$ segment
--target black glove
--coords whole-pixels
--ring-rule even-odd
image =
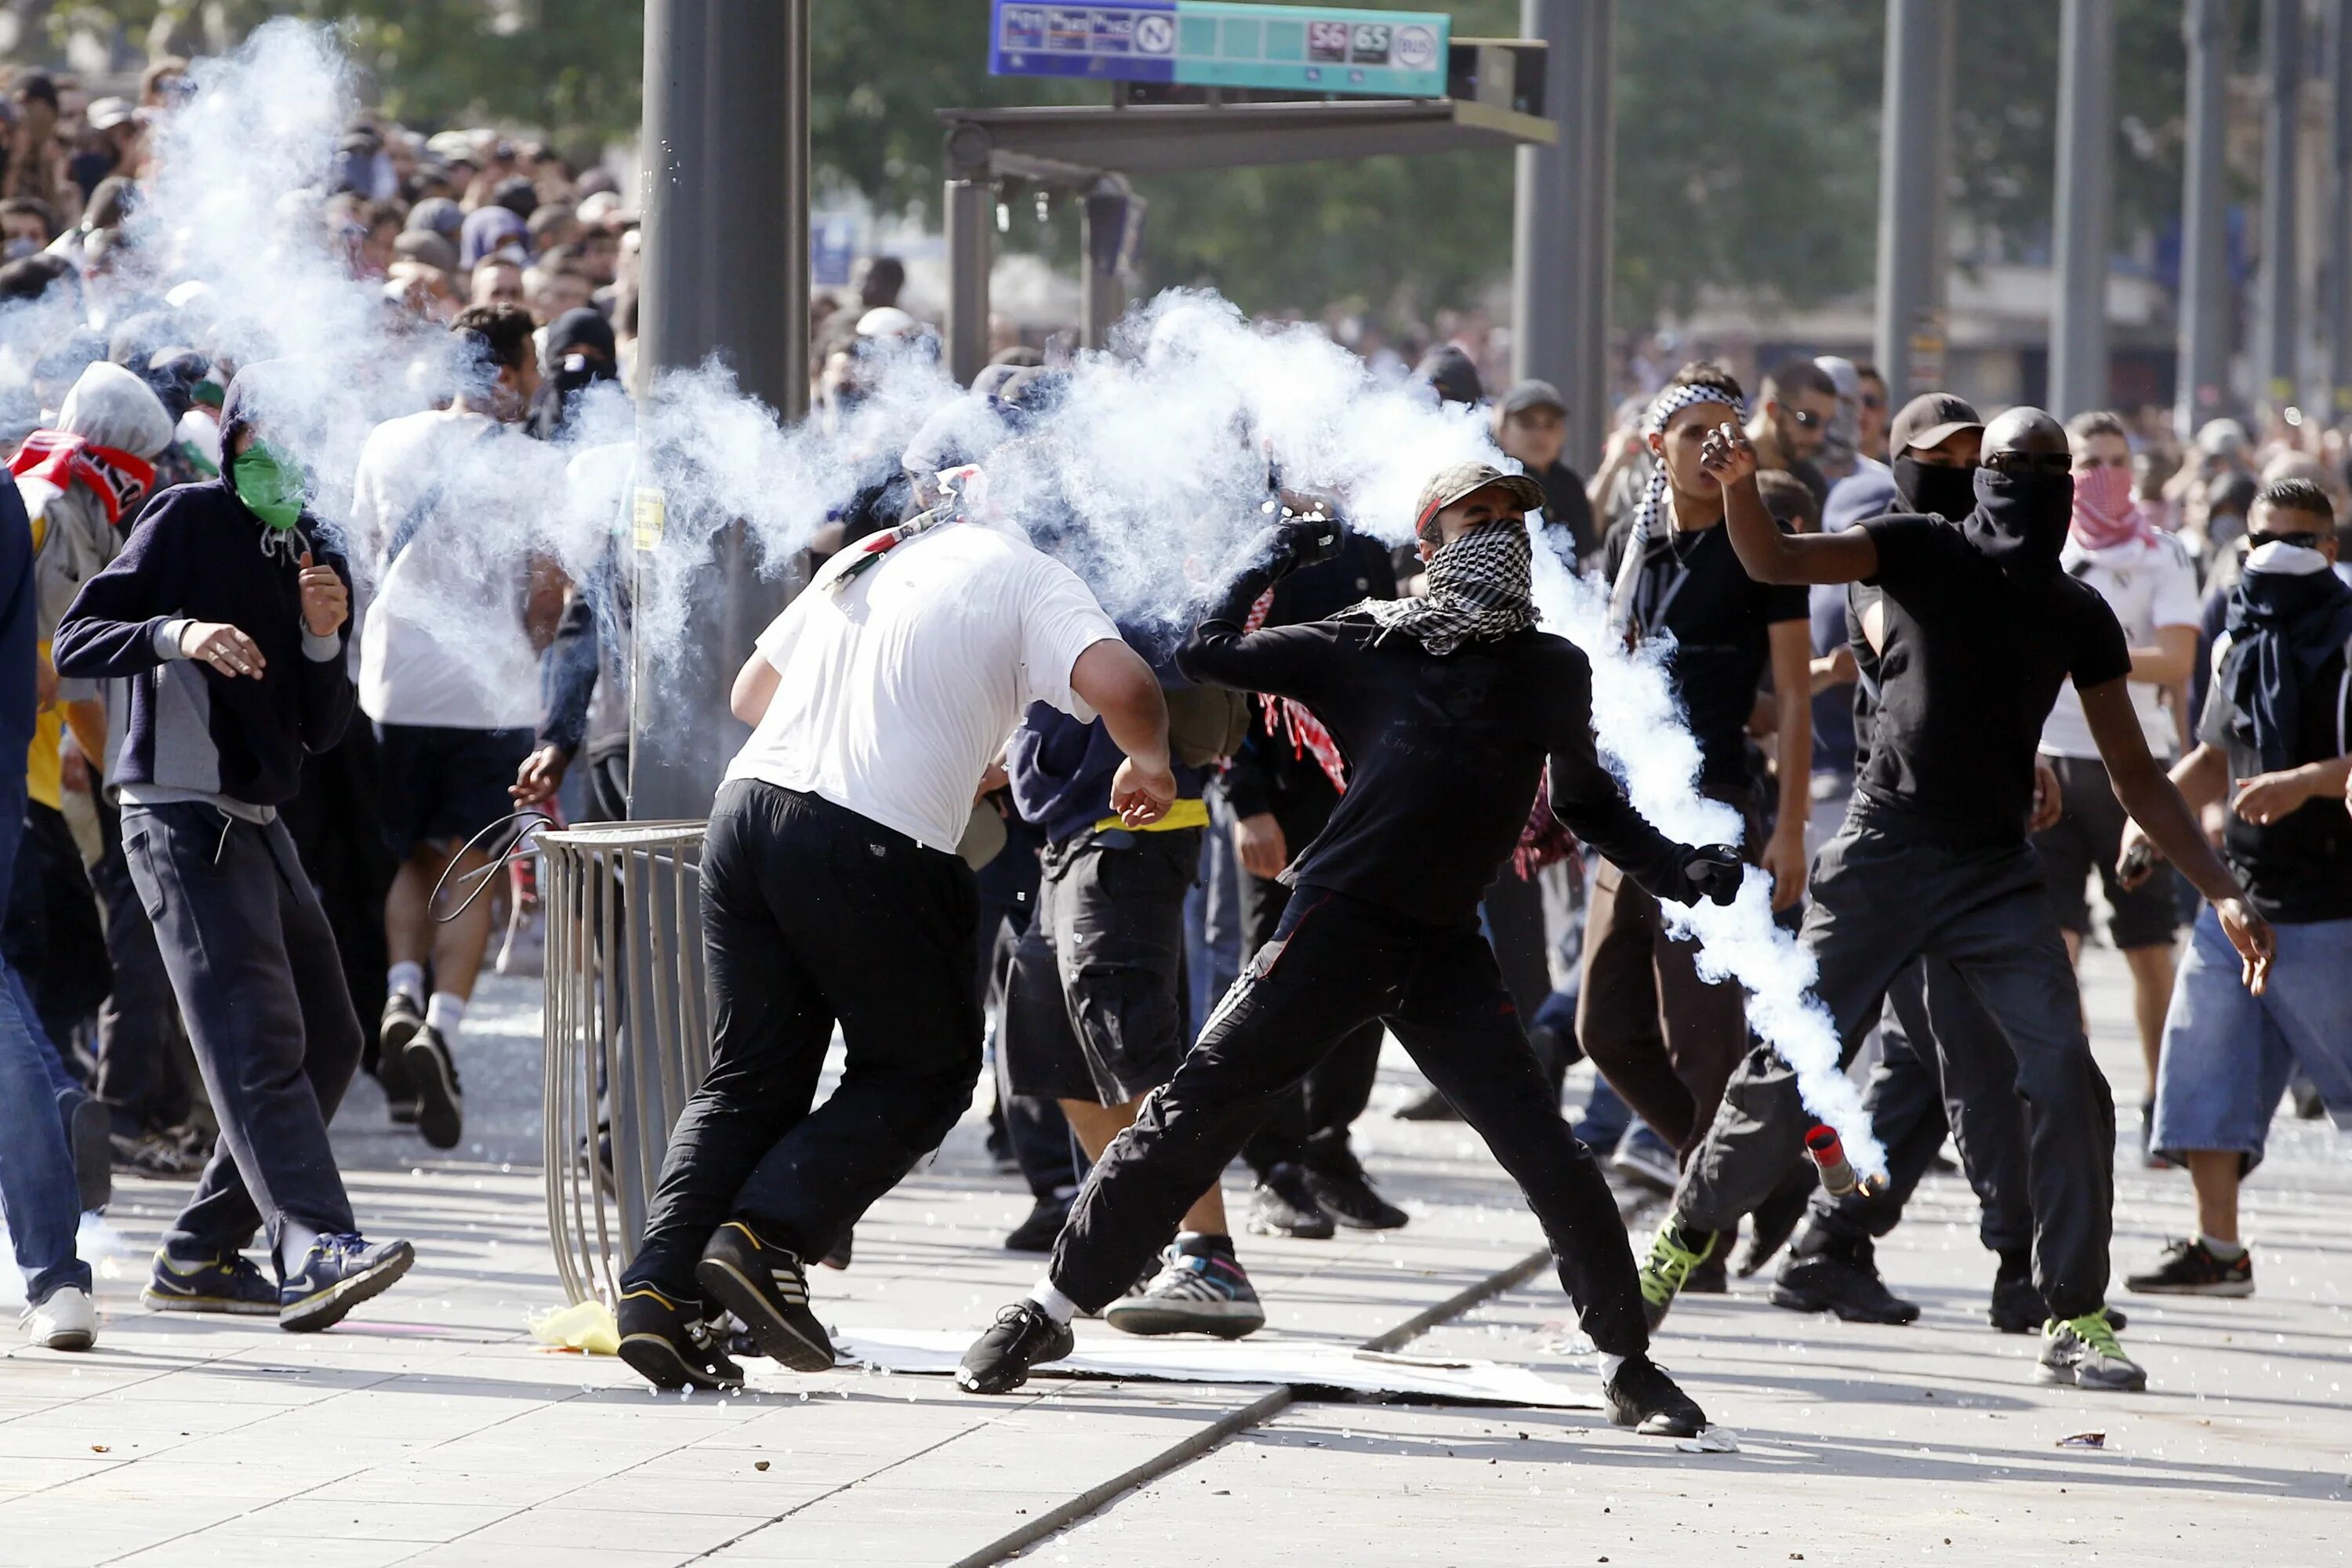
[[[1727,845],[1696,847],[1685,852],[1682,870],[1690,894],[1680,901],[1692,904],[1704,898],[1721,907],[1733,903],[1743,882],[1746,867],[1735,848]]]
[[[1276,581],[1298,569],[1337,558],[1343,541],[1343,529],[1339,518],[1328,515],[1310,514],[1302,516],[1288,516],[1267,531],[1269,565]]]

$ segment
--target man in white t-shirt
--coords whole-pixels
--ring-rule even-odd
[[[384,905],[389,993],[380,1026],[381,1078],[394,1121],[415,1121],[434,1148],[455,1147],[462,1131],[462,1101],[452,1048],[491,934],[491,899],[483,896],[446,922],[435,920],[433,890],[455,867],[452,881],[489,866],[504,842],[475,843],[514,810],[509,788],[532,744],[540,709],[539,654],[562,609],[562,576],[530,555],[526,543],[535,507],[562,484],[561,454],[514,431],[539,380],[529,315],[508,305],[463,311],[451,329],[472,353],[477,380],[448,406],[389,420],[371,433],[354,472],[353,553],[372,588],[359,632],[358,703],[375,725],[384,838],[399,867]],[[446,898],[453,909],[472,884]]]
[[[2125,427],[2113,413],[2092,411],[2069,423],[2075,500],[2061,568],[2097,590],[2119,620],[2130,648],[2129,694],[2152,753],[2160,759],[2178,753],[2178,720],[2160,694],[2180,689],[2196,664],[2200,602],[2195,570],[2185,549],[2149,524],[2133,498],[2131,453]],[[2072,957],[2077,959],[2091,925],[2086,884],[2095,872],[2110,910],[2109,935],[2129,966],[2146,1069],[2141,1138],[2145,1149],[2163,1024],[2174,979],[2174,943],[2181,915],[2169,876],[2126,888],[2118,880],[2116,861],[2127,817],[2111,785],[2078,696],[2063,686],[2045,724],[2040,749],[2059,777],[2063,811],[2057,824],[2035,835],[2034,845],[2046,865],[2051,900]]]
[[[936,1147],[967,1106],[982,1063],[982,1021],[971,983],[978,943],[974,875],[955,851],[984,774],[1033,701],[1102,723],[1126,757],[1113,782],[1110,805],[1134,827],[1160,819],[1176,797],[1160,683],[1075,574],[1015,537],[937,511],[843,551],[765,632],[733,686],[733,712],[755,727],[717,795],[701,863],[703,921],[713,1024],[711,1068],[674,1130],[641,1248],[623,1279],[620,1355],[660,1388],[736,1386],[741,1373],[713,1342],[706,1322],[730,1310],[769,1355],[794,1370],[824,1371],[835,1363],[830,1340],[809,1307],[803,1260],[825,1258],[864,1211]],[[835,1022],[848,1052],[841,1085],[820,1107],[810,1104]]]

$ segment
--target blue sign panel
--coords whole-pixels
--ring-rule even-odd
[[[1109,79],[1402,97],[1444,97],[1451,20],[1443,14],[1339,7],[1225,3],[1222,0],[1136,0],[1093,5],[1040,5],[1028,0],[993,0],[991,67],[993,74],[1085,77]]]

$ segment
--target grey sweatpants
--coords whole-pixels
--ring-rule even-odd
[[[314,1236],[356,1229],[326,1129],[359,1064],[362,1041],[331,929],[282,821],[257,826],[199,803],[123,807],[123,848],[131,874],[152,927],[222,1132],[217,1148],[165,1240],[174,1254],[193,1258],[242,1248],[265,1224],[282,1273],[298,1268]]]
[[[2083,1031],[2076,980],[2046,901],[2042,866],[2026,844],[1966,848],[1932,844],[1859,795],[1842,830],[1820,851],[1801,939],[1820,967],[1815,992],[1835,1019],[1847,1061],[1859,1047],[1898,973],[1921,955],[1947,962],[1994,1021],[2016,1058],[2016,1091],[2024,1103],[2035,1282],[2054,1317],[2072,1318],[2102,1307],[2108,1278],[2113,1198],[2114,1106]],[[1735,1069],[1715,1122],[1685,1170],[1675,1200],[1675,1221],[1686,1231],[1727,1231],[1769,1192],[1798,1159],[1811,1119],[1801,1102],[1793,1071],[1769,1047],[1759,1046]],[[2000,1064],[1970,1062],[1971,1073],[1998,1079]]]

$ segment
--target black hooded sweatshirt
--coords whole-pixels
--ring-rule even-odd
[[[298,562],[305,549],[350,584],[349,568],[305,510],[287,541],[271,541],[269,527],[244,505],[226,477],[168,489],[151,501],[119,557],[85,584],[57,631],[53,658],[61,675],[131,679],[128,732],[112,780],[131,801],[205,800],[248,819],[265,820],[297,791],[304,752],[324,752],[340,739],[355,702],[344,657],[350,622],[328,637],[312,637],[300,618]],[[251,637],[266,660],[262,677],[227,676],[178,654],[180,622],[226,622]],[[242,374],[228,391],[222,417],[225,451],[251,417],[248,379],[258,365]]]

